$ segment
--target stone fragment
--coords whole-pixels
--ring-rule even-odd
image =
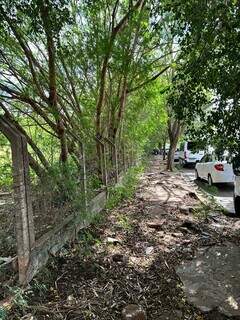
[[[184,206],[180,206],[179,208],[180,212],[186,215],[187,215],[193,212],[193,207],[182,205]]]
[[[189,220],[185,220],[182,224],[181,226],[182,228],[186,228],[191,231],[195,233],[198,233],[200,230],[198,226],[193,222]]]
[[[176,269],[177,273],[184,285],[183,289],[187,297],[188,301],[204,312],[208,312],[212,310],[218,310],[219,313],[229,317],[235,317],[238,319],[240,316],[240,295],[239,290],[240,266],[240,248],[232,243],[227,243],[222,246],[216,246],[210,247],[206,250],[198,250],[196,257],[189,262],[185,262]],[[218,316],[212,319],[220,319]]]
[[[107,237],[106,242],[110,244],[119,244],[122,242],[120,240],[115,238],[109,237]]]
[[[127,260],[127,259],[124,255],[120,254],[115,254],[112,256],[112,260],[115,262],[126,262]]]
[[[166,220],[165,219],[163,220],[157,220],[149,222],[147,224],[148,227],[156,230],[160,230],[162,229],[164,224],[165,224]]]
[[[29,313],[20,318],[20,320],[37,320],[36,317],[33,316],[33,315]]]
[[[147,247],[145,251],[146,255],[149,255],[153,253],[154,251],[154,247],[150,246],[151,247]]]
[[[146,314],[144,310],[143,310],[141,306],[136,305],[132,304],[130,304],[125,307],[122,312],[122,316],[123,320],[146,320]]]

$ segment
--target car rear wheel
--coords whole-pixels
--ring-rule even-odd
[[[186,163],[182,158],[181,160],[181,165],[184,169],[186,167]]]
[[[209,173],[208,178],[208,185],[211,186],[213,185],[213,181],[211,176]]]
[[[240,217],[240,197],[238,196],[234,196],[234,204],[235,212],[236,216]]]
[[[200,179],[197,169],[195,169],[195,178],[196,180],[200,180]]]

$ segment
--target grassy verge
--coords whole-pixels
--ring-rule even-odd
[[[109,189],[109,196],[107,204],[107,209],[111,209],[115,207],[119,204],[125,199],[128,199],[132,197],[134,193],[139,180],[140,175],[144,170],[144,165],[140,165],[129,169],[122,179],[122,181],[113,187]]]

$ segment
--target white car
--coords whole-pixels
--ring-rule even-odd
[[[234,181],[234,175],[233,168],[232,164],[228,163],[226,160],[220,161],[217,160],[215,155],[206,154],[201,160],[200,162],[196,164],[195,171],[196,179],[202,179],[208,181],[208,185],[212,185],[216,183],[233,183]]]
[[[234,200],[235,214],[238,216],[240,216],[240,165],[239,160],[237,164],[237,162],[233,161],[233,167],[235,176],[234,187]]]
[[[179,152],[180,154],[179,149],[177,149],[174,154],[174,162],[178,162],[179,160]]]
[[[196,143],[191,141],[185,141],[187,142],[182,142],[180,145],[179,158],[180,164],[185,165],[190,164],[194,164],[200,161],[204,155],[204,150],[196,150]]]
[[[235,212],[237,216],[240,216],[240,176],[238,175],[235,176],[234,187],[234,202]]]

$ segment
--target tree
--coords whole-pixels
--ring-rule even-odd
[[[26,137],[30,148],[30,155],[33,159],[32,166],[36,173],[46,172],[55,160],[56,156],[50,157],[45,143],[35,139],[30,128],[26,124],[26,118],[36,126],[47,141],[51,141],[55,151],[59,153],[60,163],[66,163],[71,156],[77,167],[81,168],[82,146],[84,144],[91,165],[98,170],[98,177],[102,178],[103,155],[105,157],[110,171],[114,168],[116,176],[118,169],[113,167],[118,158],[127,158],[121,153],[132,153],[132,147],[127,136],[131,131],[127,126],[129,114],[128,107],[134,115],[136,113],[132,104],[136,97],[154,87],[153,83],[158,83],[158,95],[163,95],[165,83],[158,81],[170,67],[169,60],[165,58],[172,53],[168,48],[168,41],[164,27],[166,23],[164,15],[161,20],[153,6],[142,0],[128,2],[116,0],[106,1],[93,1],[86,0],[79,3],[62,0],[49,0],[44,2],[36,0],[30,2],[23,0],[20,7],[18,1],[2,1],[0,8],[1,21],[0,52],[0,66],[1,70],[0,91],[1,109],[5,115]],[[145,105],[135,107],[140,114],[145,109]],[[154,133],[150,130],[145,141]],[[140,116],[139,122],[144,121]],[[136,148],[140,151],[144,148]]]
[[[239,61],[239,41],[240,7],[239,2],[230,0],[226,1],[197,1],[193,0],[183,1],[178,0],[169,2],[165,8],[173,15],[178,27],[174,29],[174,33],[178,35],[180,45],[182,50],[180,58],[183,62],[183,73],[189,84],[192,83],[192,87],[200,87],[207,92],[212,99],[211,107],[206,114],[199,110],[199,104],[196,106],[192,105],[188,112],[191,118],[200,114],[203,123],[205,121],[205,133],[208,129],[208,135],[217,142],[219,135],[225,142],[226,148],[233,152],[239,152],[239,126],[240,122],[239,115],[239,72],[240,68]]]

